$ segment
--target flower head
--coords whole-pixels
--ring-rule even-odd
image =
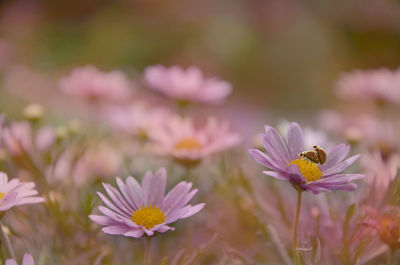
[[[69,75],[61,79],[59,85],[61,90],[69,94],[85,98],[91,100],[105,100],[119,102],[124,101],[131,96],[131,87],[129,82],[123,73],[119,71],[105,72],[100,71],[93,66],[87,66],[74,69]]]
[[[226,122],[219,122],[214,118],[210,118],[201,126],[196,126],[192,120],[188,118],[181,118],[176,116],[168,120],[165,125],[154,134],[152,140],[153,149],[157,154],[171,156],[177,160],[186,163],[199,161],[212,154],[224,151],[238,144],[241,138],[237,133],[232,132],[228,123]]]
[[[182,102],[218,103],[231,93],[232,89],[231,85],[228,83],[215,78],[205,78],[200,70],[196,67],[190,67],[186,70],[176,66],[168,68],[161,65],[157,65],[146,68],[144,74],[144,78],[150,87],[150,88],[163,94],[168,97],[176,100]]]
[[[304,150],[304,142],[302,130],[297,123],[292,123],[288,129],[287,136],[285,140],[279,134],[275,129],[269,126],[265,126],[265,132],[262,136],[263,145],[267,154],[264,153],[257,149],[250,149],[249,153],[257,162],[270,169],[262,173],[278,179],[290,181],[290,182],[303,190],[317,194],[324,191],[329,192],[333,190],[338,190],[349,191],[354,190],[357,185],[351,181],[365,176],[358,174],[349,174],[341,173],[358,159],[359,155],[356,155],[344,160],[350,150],[350,146],[343,144],[337,145],[327,151],[327,160],[322,165],[311,161],[305,157],[298,156]]]
[[[35,264],[34,261],[33,257],[29,254],[25,253],[27,254],[24,254],[22,262],[22,265],[33,265]],[[5,265],[17,265],[17,262],[13,259],[7,259],[5,263]]]
[[[160,169],[154,174],[151,172],[147,172],[142,181],[141,185],[132,177],[128,177],[125,182],[119,178],[115,178],[120,191],[108,184],[103,184],[104,187],[111,200],[98,191],[98,195],[107,207],[99,205],[99,209],[103,215],[89,215],[91,220],[103,226],[102,231],[109,234],[121,235],[138,238],[144,235],[151,236],[156,232],[164,232],[175,229],[168,225],[180,219],[189,217],[197,213],[206,205],[203,203],[192,206],[189,202],[197,192],[197,189],[191,190],[192,184],[184,181],[178,183],[166,196],[165,193],[167,177],[165,169]]]
[[[357,100],[361,99],[366,100],[370,100],[378,102],[389,102],[397,104],[400,103],[400,69],[394,70],[392,71],[388,69],[378,69],[376,70],[364,70],[366,71],[357,70],[345,74],[338,80],[337,85],[338,94],[344,98]]]
[[[21,182],[17,179],[13,179],[8,182],[8,176],[4,173],[0,171],[0,212],[3,212],[15,206],[27,204],[32,204],[42,202],[45,200],[41,197],[35,196],[39,193],[33,188],[35,187],[34,183],[30,182]]]
[[[166,109],[159,107],[153,107],[147,106],[143,104],[135,104],[135,105],[119,107],[110,107],[105,110],[105,116],[108,121],[112,127],[123,132],[134,135],[140,139],[146,139],[150,138],[154,131],[158,129],[170,115],[170,112]]]

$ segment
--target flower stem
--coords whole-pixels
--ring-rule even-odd
[[[151,243],[151,238],[152,238],[151,236],[147,236],[146,239],[145,249],[144,258],[144,265],[150,265],[151,263],[150,253]]]
[[[2,241],[6,248],[6,249],[8,256],[9,257],[15,260],[15,253],[13,248],[11,244],[11,242],[8,237],[4,230],[3,224],[0,221],[1,242]]]
[[[298,229],[300,213],[301,208],[302,196],[302,191],[299,187],[299,189],[297,189],[297,203],[295,220],[293,226],[293,240],[292,244],[293,248],[293,253],[295,260],[295,264],[298,265],[300,264],[299,255],[297,250],[298,234]]]

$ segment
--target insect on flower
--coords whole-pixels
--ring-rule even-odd
[[[299,153],[299,157],[303,158],[315,163],[323,165],[326,161],[327,158],[326,151],[322,148],[316,145],[314,145],[313,148],[313,150],[306,151]]]

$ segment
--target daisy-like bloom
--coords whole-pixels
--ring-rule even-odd
[[[154,131],[158,129],[171,114],[168,110],[160,107],[151,107],[144,104],[134,104],[136,105],[117,107],[115,106],[107,108],[105,111],[105,116],[107,120],[113,128],[118,130],[135,136],[139,138],[145,140],[150,138]]]
[[[337,90],[340,97],[352,100],[369,100],[377,102],[387,102],[396,104],[400,104],[400,69],[393,70],[385,69],[378,69],[376,70],[356,70],[342,75],[337,82]]]
[[[22,262],[22,265],[33,265],[35,264],[34,261],[33,257],[29,254],[25,253],[27,254],[24,254]],[[17,262],[13,259],[7,259],[5,263],[5,265],[17,265]]]
[[[206,205],[202,203],[193,206],[188,203],[198,191],[195,189],[191,190],[193,184],[184,181],[180,182],[165,195],[167,176],[165,169],[160,169],[154,174],[151,172],[147,172],[142,181],[141,185],[132,177],[128,177],[125,182],[119,178],[115,178],[120,191],[108,184],[103,185],[110,199],[98,191],[99,196],[106,206],[99,206],[99,209],[103,215],[89,215],[91,220],[103,226],[102,231],[108,234],[117,235],[121,235],[138,238],[144,235],[152,236],[157,232],[164,232],[175,229],[168,225],[180,219],[189,217],[197,213]]]
[[[37,203],[44,202],[43,198],[36,196],[39,193],[34,189],[35,185],[33,182],[21,182],[17,179],[13,179],[8,182],[8,175],[0,171],[0,212],[4,212],[15,206],[27,204],[32,204]]]
[[[155,133],[153,134],[152,143],[153,151],[160,155],[169,156],[186,165],[192,165],[213,154],[224,151],[235,146],[240,143],[241,137],[236,133],[232,131],[228,122],[219,122],[214,118],[210,118],[201,126],[196,126],[191,118],[181,118],[177,116],[174,116],[166,122],[166,124]]]
[[[131,95],[131,86],[129,81],[121,71],[103,72],[92,66],[86,66],[84,67],[74,69],[69,75],[61,79],[59,83],[60,89],[66,93],[71,95],[85,98],[92,101],[104,100],[118,102],[127,100]]]
[[[365,208],[367,216],[367,220],[363,223],[365,226],[373,229],[373,231],[377,233],[381,242],[386,244],[392,249],[400,249],[400,209],[392,207],[384,210],[383,213],[379,213],[377,210],[370,208]]]
[[[231,93],[232,89],[231,85],[228,82],[222,81],[216,78],[205,78],[202,73],[201,70],[196,67],[190,67],[186,70],[177,66],[167,67],[161,65],[157,65],[146,68],[144,74],[144,79],[150,88],[163,94],[168,97],[183,103],[193,102],[206,103],[219,103]]]
[[[257,149],[250,149],[249,153],[257,162],[270,169],[262,173],[278,179],[289,181],[304,191],[309,191],[315,194],[322,192],[329,192],[333,190],[352,191],[358,186],[352,180],[363,178],[365,175],[357,174],[351,174],[341,173],[358,159],[359,155],[356,155],[344,160],[350,150],[349,145],[341,144],[327,150],[327,158],[324,164],[315,163],[304,157],[300,157],[299,154],[304,151],[309,151],[304,149],[304,142],[303,133],[300,127],[297,123],[291,123],[288,129],[285,141],[278,132],[273,128],[269,126],[265,126],[265,134],[262,134],[263,145],[267,154]]]

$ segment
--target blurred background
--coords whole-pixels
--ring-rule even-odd
[[[115,69],[124,69],[133,77],[149,65],[157,64],[190,66],[197,65],[209,75],[233,82],[234,92],[228,101],[263,109],[268,109],[288,115],[299,112],[307,113],[336,104],[332,99],[334,82],[340,73],[355,68],[397,67],[400,56],[400,2],[385,0],[339,0],[335,1],[255,0],[240,1],[236,0],[205,0],[201,1],[167,0],[114,1],[98,0],[64,1],[40,0],[2,0],[0,4],[1,68],[6,67],[11,61],[47,74],[61,74],[79,65],[93,64],[104,70]]]

